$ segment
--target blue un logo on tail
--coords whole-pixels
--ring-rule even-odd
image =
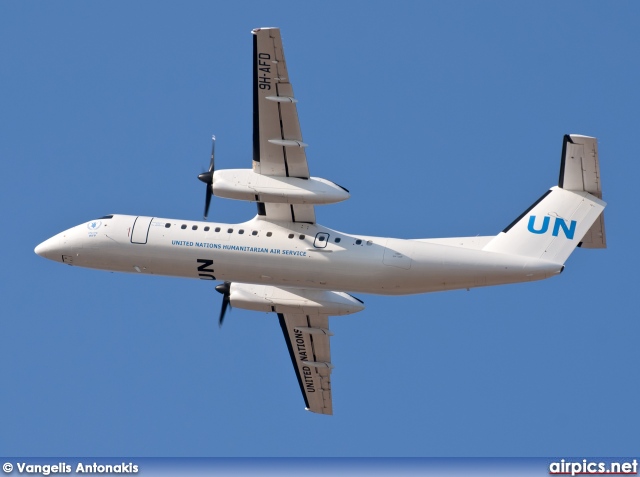
[[[552,231],[552,236],[558,236],[561,229],[566,237],[571,240],[574,236],[577,223],[575,220],[571,220],[568,225],[566,221],[558,217],[554,217],[554,223]],[[536,216],[529,216],[528,227],[528,231],[535,234],[543,234],[547,232],[549,228],[551,217],[547,216],[543,217],[542,223],[540,227],[536,230]]]

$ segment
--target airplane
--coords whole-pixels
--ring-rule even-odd
[[[208,171],[198,176],[206,185],[204,217],[206,221],[212,196],[257,203],[257,215],[249,221],[233,224],[154,217],[111,214],[77,225],[42,242],[35,249],[36,255],[65,264],[103,270],[221,281],[214,288],[223,295],[219,321],[221,326],[228,306],[277,314],[307,411],[333,415],[332,391],[329,317],[357,313],[366,307],[352,293],[403,295],[535,281],[553,277],[563,272],[565,262],[575,248],[606,248],[606,241],[597,142],[596,138],[573,134],[564,136],[559,181],[496,236],[411,239],[367,236],[334,230],[316,223],[314,206],[343,202],[351,196],[348,190],[330,181],[310,175],[293,92],[278,27],[253,29],[253,157],[251,169],[215,170],[215,137]]]

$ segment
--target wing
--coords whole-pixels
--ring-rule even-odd
[[[297,377],[307,410],[317,413],[332,415],[331,383],[330,376],[333,366],[330,361],[330,347],[329,338],[332,334],[328,329],[328,315],[312,315],[285,313],[277,313]]]
[[[253,63],[253,171],[260,174],[283,177],[294,177],[306,179],[310,178],[305,151],[306,144],[302,140],[295,100],[286,65],[279,28],[260,28],[252,31],[254,36]],[[265,203],[258,206],[258,214],[273,220],[296,222],[315,223],[315,215],[313,206],[304,204],[285,204]]]

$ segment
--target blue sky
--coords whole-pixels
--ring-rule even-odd
[[[640,5],[632,2],[136,2],[4,2],[0,4],[0,155],[4,169],[0,182],[3,213],[0,332],[0,455],[43,456],[551,456],[637,455],[639,350],[637,212],[640,57]],[[577,250],[560,277],[538,283],[405,297],[360,296],[368,308],[357,315],[332,318],[334,417],[306,413],[276,316],[234,309],[218,330],[219,296],[208,282],[114,274],[63,266],[35,256],[33,247],[61,230],[108,213],[200,219],[205,189],[196,176],[207,166],[211,135],[216,134],[218,168],[251,167],[251,28],[280,26],[312,175],[344,184],[353,194],[348,202],[317,208],[318,222],[343,232],[409,238],[496,234],[557,181],[563,133],[598,136],[609,248],[604,251]],[[241,223],[255,215],[255,205],[214,198],[210,220]]]

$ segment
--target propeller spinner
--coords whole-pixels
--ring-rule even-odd
[[[212,184],[213,176],[215,168],[214,156],[215,150],[215,136],[212,136],[212,147],[209,170],[206,172],[198,175],[198,179],[206,184],[205,208],[204,213],[204,219],[206,220],[208,215],[212,194]]]

